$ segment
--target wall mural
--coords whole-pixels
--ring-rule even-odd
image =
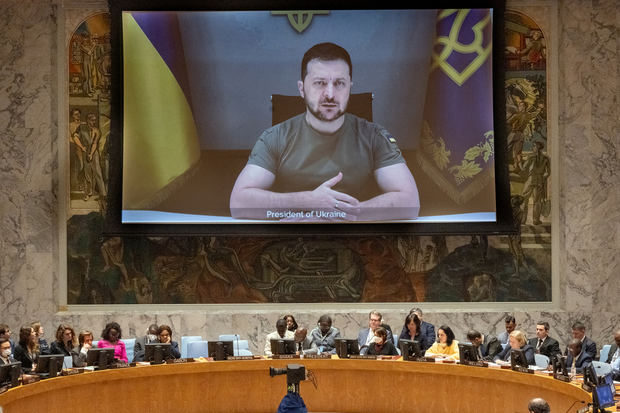
[[[67,189],[70,213],[67,225],[67,304],[150,304],[332,302],[469,302],[551,301],[551,240],[549,184],[550,162],[547,152],[546,69],[546,50],[544,33],[532,19],[519,12],[506,11],[506,93],[509,164],[513,213],[521,233],[514,236],[392,236],[338,237],[125,237],[101,238],[107,193],[110,78],[110,14],[100,13],[89,17],[73,31],[68,47],[69,93],[69,185]]]

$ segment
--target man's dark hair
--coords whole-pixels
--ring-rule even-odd
[[[482,335],[479,331],[475,330],[469,330],[467,334],[467,338],[469,341],[473,341],[474,339],[481,338],[482,336]]]
[[[325,322],[330,324],[330,325],[332,324],[332,320],[330,316],[328,315],[323,315],[319,318],[318,323],[320,324]]]
[[[349,68],[349,75],[352,80],[352,62],[349,53],[343,48],[333,43],[326,42],[324,43],[320,43],[313,46],[304,54],[301,64],[301,81],[304,81],[307,74],[307,66],[310,61],[314,59],[318,59],[324,61],[329,61],[342,60],[346,62]]]
[[[446,325],[443,325],[438,328],[438,330],[443,330],[447,338],[446,342],[447,346],[451,346],[455,338],[455,334],[454,333],[450,327]]]
[[[6,338],[2,337],[1,339],[0,337],[0,345],[4,343],[5,342],[9,342],[10,344],[10,340]]]
[[[158,324],[152,323],[154,324],[149,325],[147,332],[147,334],[158,334],[159,327]]]
[[[276,328],[279,327],[284,327],[286,330],[287,326],[286,320],[282,319],[278,319],[276,323]]]
[[[515,323],[516,325],[516,320],[514,316],[510,315],[507,315],[505,319],[505,323]]]
[[[543,327],[544,327],[546,331],[550,331],[549,330],[550,327],[548,322],[544,321],[540,321],[536,324],[539,325],[543,325]]]
[[[550,413],[550,408],[548,404],[544,399],[540,398],[536,398],[531,400],[528,404],[528,408],[529,412],[534,413]]]
[[[0,334],[4,335],[8,331],[10,330],[9,326],[6,324],[0,324]]]
[[[576,330],[585,331],[585,325],[581,321],[577,321],[573,323],[571,328],[573,329],[571,330]]]

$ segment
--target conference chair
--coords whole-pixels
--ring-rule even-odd
[[[246,356],[253,355],[249,349],[249,344],[248,340],[240,340],[240,335],[236,334],[223,334],[218,337],[218,341],[233,341],[234,355],[237,356]]]
[[[535,360],[536,366],[545,369],[549,366],[549,357],[543,354],[535,354]]]
[[[611,373],[612,369],[612,365],[604,362],[596,361],[592,361],[592,364],[598,376],[602,376]]]
[[[130,362],[132,362],[134,357],[134,351],[136,339],[135,338],[132,338],[128,339],[122,339],[122,340],[125,344],[126,351],[129,363]]]
[[[187,357],[195,358],[202,357],[208,357],[208,341],[190,341],[187,346]]]
[[[181,358],[185,358],[189,357],[188,354],[188,344],[191,342],[198,341],[202,341],[202,337],[200,336],[182,336],[181,339]]]
[[[609,355],[609,352],[611,348],[611,345],[609,344],[605,344],[607,345],[603,345],[600,351],[599,361],[602,362],[606,362]]]
[[[299,95],[291,96],[275,94],[271,95],[272,111],[272,125],[275,125],[302,113],[306,110],[305,104],[303,100]],[[348,112],[372,122],[373,118],[372,111],[372,101],[374,98],[374,93],[361,93],[359,94],[351,94],[349,100],[347,111]]]

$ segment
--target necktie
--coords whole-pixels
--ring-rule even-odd
[[[543,340],[541,339],[539,339],[538,342],[536,349],[539,350],[540,350],[541,345],[542,347]]]

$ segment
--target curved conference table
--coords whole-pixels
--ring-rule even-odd
[[[300,359],[278,360],[261,360],[199,362],[113,369],[54,378],[11,389],[0,395],[0,405],[3,413],[38,411],[87,410],[125,412],[275,412],[286,391],[286,376],[269,377],[269,367],[284,367],[288,364],[302,364],[316,376],[317,388],[309,381],[300,382],[300,393],[309,411],[352,412],[416,411],[451,412],[527,412],[527,403],[531,398],[542,397],[548,401],[553,412],[574,412],[591,400],[591,395],[575,384],[565,383],[546,376],[516,372],[509,370],[436,363],[410,362],[399,360]]]

